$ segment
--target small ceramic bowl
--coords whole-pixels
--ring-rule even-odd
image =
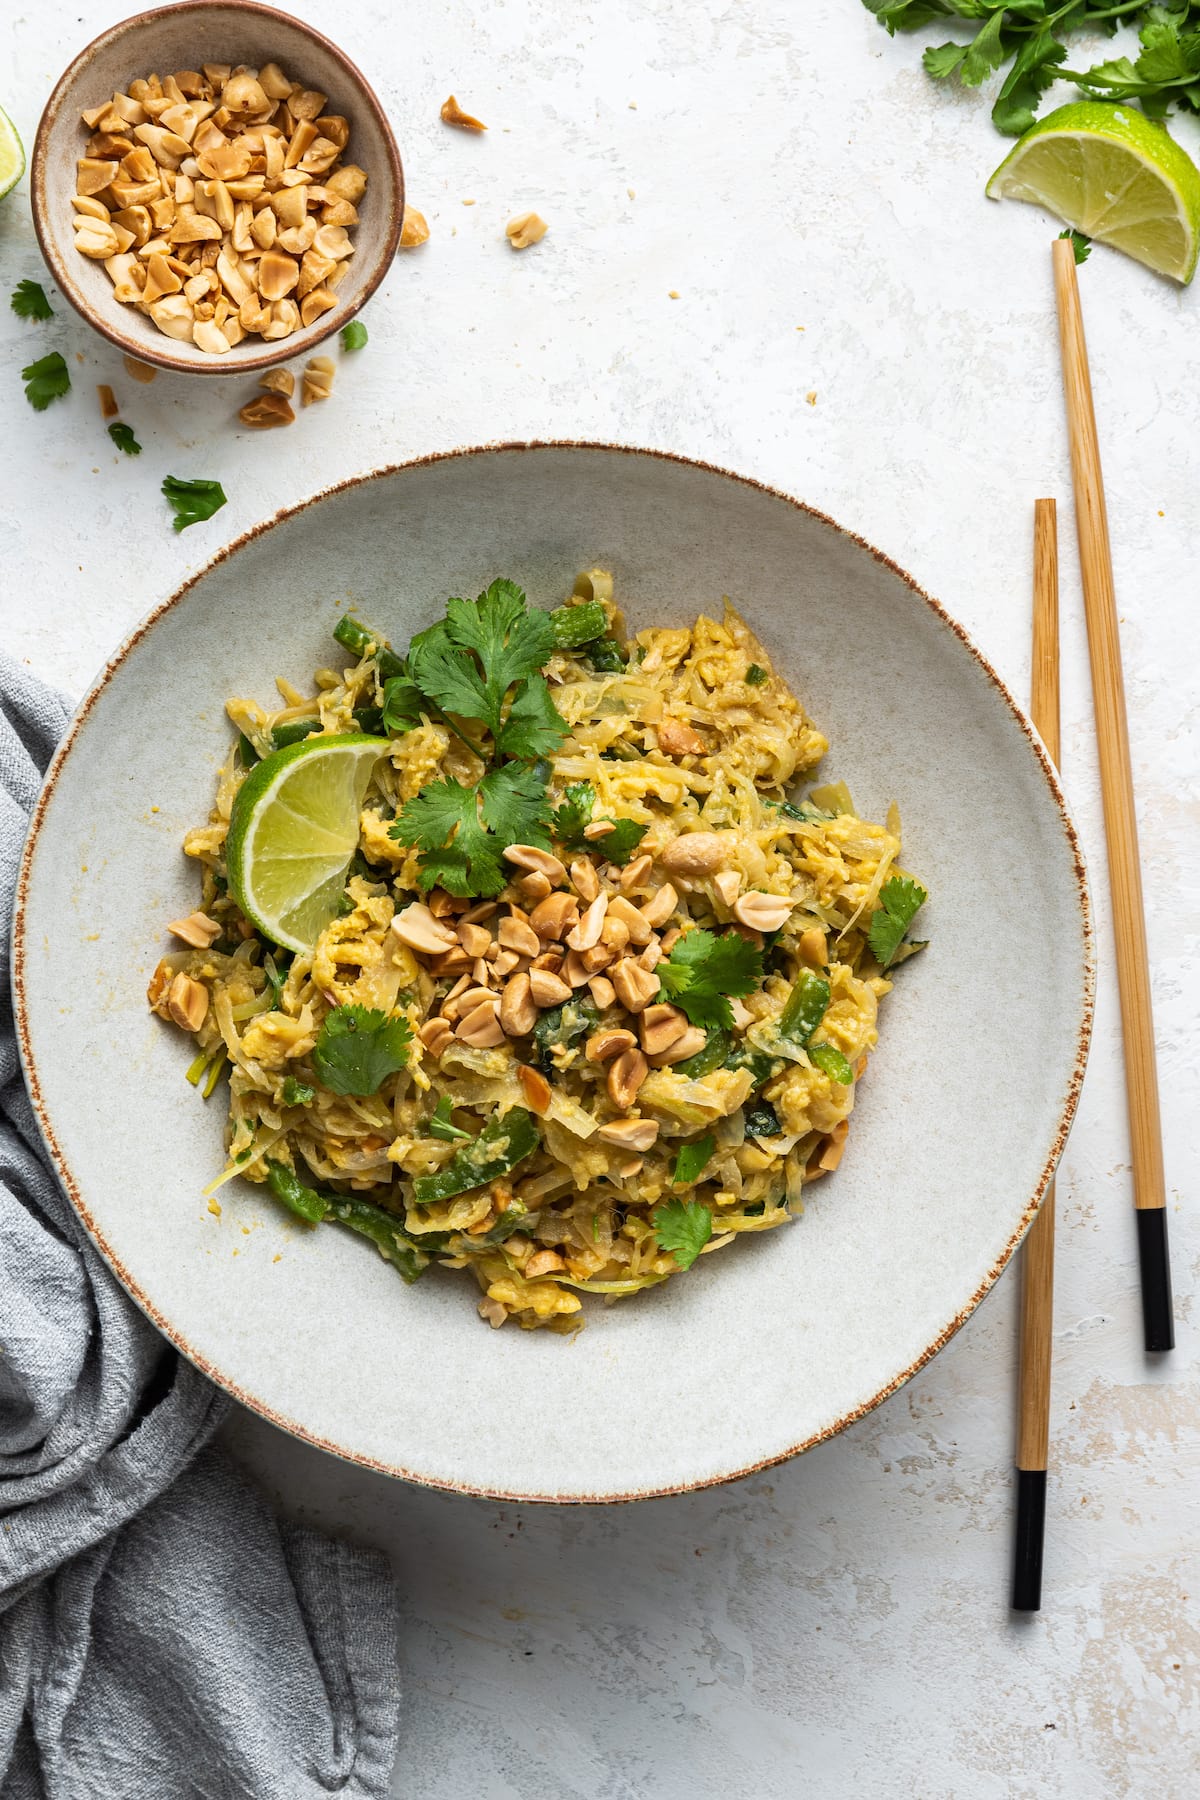
[[[32,159],[32,211],[41,250],[60,290],[82,316],[121,351],[153,366],[178,373],[232,375],[265,369],[305,353],[345,325],[359,311],[381,282],[396,253],[403,219],[404,185],[398,147],[380,102],[360,72],[336,46],[309,25],[251,0],[187,0],[130,17],[99,36],[82,51],[57,82],[39,122]],[[90,260],[75,248],[73,222],[77,167],[88,135],[79,115],[154,71],[161,76],[208,61],[243,63],[255,69],[273,60],[295,79],[328,95],[329,110],[345,117],[351,125],[347,158],[365,169],[370,180],[351,234],[355,247],[347,274],[336,290],[337,304],[311,325],[273,342],[251,334],[221,357],[165,335],[140,310],[118,301],[103,262]]]

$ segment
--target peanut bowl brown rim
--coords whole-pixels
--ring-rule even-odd
[[[124,354],[169,373],[229,377],[272,368],[322,343],[356,316],[375,292],[395,259],[403,224],[405,192],[403,171],[397,142],[380,100],[360,70],[336,44],[307,22],[255,0],[176,0],[175,4],[159,7],[131,16],[94,37],[69,64],[56,83],[39,119],[31,160],[31,214],[41,253],[61,293],[88,324]],[[359,299],[353,306],[335,307],[321,320],[257,355],[193,362],[127,334],[90,304],[60,254],[46,223],[51,209],[46,186],[50,136],[56,128],[68,88],[97,50],[164,18],[216,7],[231,13],[252,14],[296,30],[338,62],[349,86],[354,88],[376,120],[385,146],[389,192],[385,202],[390,209],[385,239]]]

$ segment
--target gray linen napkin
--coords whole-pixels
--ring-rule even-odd
[[[81,1228],[46,1160],[19,1069],[9,990],[9,927],[18,859],[41,778],[68,715],[63,703],[19,666],[0,656],[0,1800],[307,1800],[314,1796],[381,1797],[388,1793],[398,1722],[395,1594],[384,1558],[277,1522],[210,1439],[228,1405],[206,1378],[176,1355],[130,1302]]]

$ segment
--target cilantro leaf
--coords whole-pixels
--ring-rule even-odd
[[[1034,123],[1042,95],[1057,78],[1066,55],[1065,48],[1048,27],[1042,27],[1026,40],[1019,50],[992,109],[992,118],[997,130],[1007,135],[1020,136]]]
[[[310,1105],[316,1096],[316,1089],[302,1082],[290,1075],[284,1079],[282,1095],[284,1105],[289,1107]]]
[[[895,957],[910,923],[928,897],[926,891],[909,877],[892,877],[882,888],[879,895],[880,907],[872,916],[868,934],[869,947],[882,968],[886,969]]]
[[[11,308],[18,317],[28,320],[45,321],[54,315],[46,294],[40,284],[30,279],[24,279],[19,282],[10,299]]]
[[[178,478],[169,475],[162,483],[162,491],[174,513],[174,530],[178,533],[196,523],[207,519],[226,504],[227,497],[218,481],[204,478]]]
[[[489,771],[476,786],[467,787],[449,779],[433,783],[406,804],[388,831],[394,840],[420,848],[420,882],[425,889],[440,884],[453,894],[491,896],[500,892],[507,880],[501,852],[510,844],[523,843],[549,849],[549,813],[544,776],[535,768],[510,765]]]
[[[108,434],[116,446],[126,455],[139,455],[142,448],[129,425],[119,420],[108,425]]]
[[[447,1142],[469,1140],[473,1134],[452,1124],[452,1103],[449,1096],[442,1096],[428,1122],[428,1133],[435,1138]]]
[[[417,686],[447,712],[482,724],[499,741],[505,700],[512,685],[538,675],[554,648],[554,633],[547,614],[529,610],[524,593],[510,581],[498,579],[474,603],[456,597],[448,600],[446,620],[415,637],[409,651],[410,672]],[[536,696],[526,704],[533,712],[526,715],[528,726],[546,725],[542,703]],[[550,747],[566,734],[564,728],[553,735]]]
[[[518,758],[533,758],[552,753],[569,731],[569,727],[553,703],[548,685],[541,674],[535,674],[522,681],[517,687],[507,716],[496,737],[496,748],[503,755]]]
[[[1060,238],[1070,240],[1072,245],[1075,263],[1079,265],[1086,261],[1090,253],[1092,239],[1071,227],[1058,234]]]
[[[70,374],[63,356],[56,350],[22,369],[21,374],[26,384],[25,391],[26,398],[36,411],[44,411],[54,399],[64,396],[71,388]]]
[[[694,928],[677,940],[668,957],[656,966],[662,989],[658,999],[669,999],[682,1009],[692,1024],[707,1029],[718,1027],[732,1029],[732,1014],[728,997],[750,994],[762,979],[762,951],[735,932],[719,935],[702,928]]]
[[[335,1094],[365,1097],[377,1093],[384,1080],[407,1065],[411,1028],[404,1016],[389,1018],[385,1011],[345,1005],[330,1013],[322,1023],[312,1055],[313,1066],[321,1083]]]
[[[629,819],[609,820],[614,829],[596,839],[588,839],[583,832],[591,821],[596,799],[595,788],[587,781],[571,784],[565,791],[563,804],[554,811],[552,823],[554,834],[565,849],[585,854],[593,853],[621,866],[625,864],[646,834],[648,826]]]
[[[595,790],[591,783],[585,781],[569,785],[565,791],[563,802],[553,813],[552,823],[554,835],[568,848],[576,848],[578,842],[587,842],[582,835],[585,827],[591,820],[596,798]]]
[[[711,1159],[715,1148],[715,1138],[709,1133],[692,1143],[682,1145],[678,1152],[671,1178],[673,1185],[694,1185]]]
[[[397,676],[384,681],[383,727],[391,735],[400,737],[421,724],[421,714],[428,708],[419,688],[405,676]]]
[[[360,349],[368,343],[368,332],[364,324],[359,320],[353,320],[342,329],[340,337],[343,350],[350,352]]]
[[[712,1213],[710,1208],[699,1202],[673,1198],[657,1207],[652,1220],[661,1250],[672,1253],[679,1267],[686,1270],[691,1267],[712,1235]]]

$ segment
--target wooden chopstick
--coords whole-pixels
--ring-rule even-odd
[[[1016,1468],[1018,1473],[1016,1532],[1012,1608],[1022,1611],[1039,1611],[1041,1598],[1049,1429],[1052,1344],[1055,1219],[1055,1189],[1052,1181],[1023,1245],[1020,1333],[1020,1361]],[[1034,505],[1034,593],[1032,639],[1031,716],[1056,767],[1060,758],[1060,714],[1057,527],[1055,500],[1039,498]]]
[[[1175,1347],[1160,1116],[1137,828],[1109,533],[1085,337],[1071,241],[1057,239],[1052,247],[1082,580],[1089,645],[1110,878],[1137,1223],[1145,1348],[1164,1352]]]

